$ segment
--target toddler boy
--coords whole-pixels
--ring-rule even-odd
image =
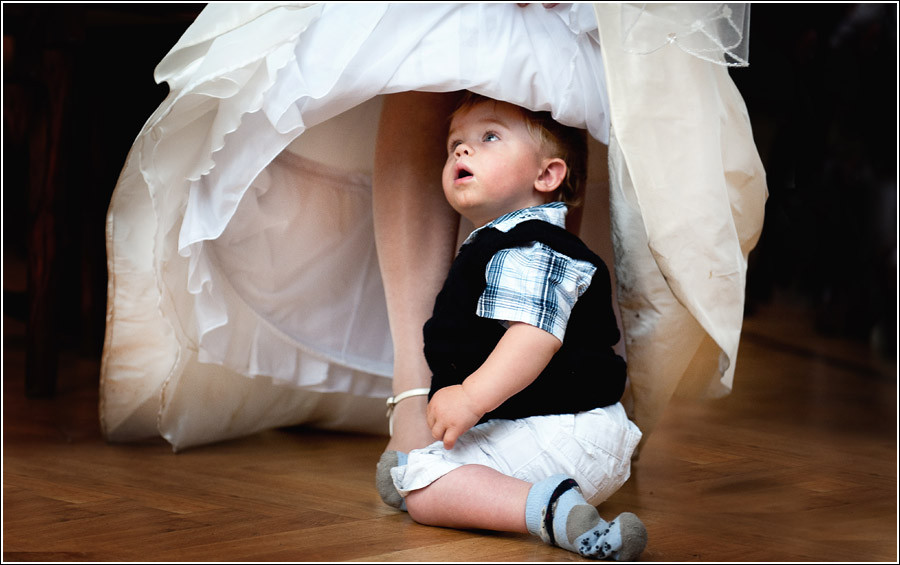
[[[377,485],[384,501],[408,511],[414,520],[428,525],[532,533],[546,542],[596,559],[634,560],[646,546],[646,530],[635,514],[625,513],[606,523],[594,507],[615,492],[630,477],[630,460],[641,434],[619,403],[625,384],[625,362],[611,349],[620,337],[612,307],[609,274],[604,262],[564,228],[567,204],[578,201],[586,174],[586,133],[558,124],[548,115],[475,95],[468,95],[451,117],[447,159],[441,178],[448,203],[477,228],[462,245],[424,330],[426,358],[433,373],[426,418],[437,443],[408,453],[386,452],[379,463]]]

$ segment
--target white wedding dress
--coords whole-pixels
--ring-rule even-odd
[[[558,121],[587,129],[596,142],[609,144],[610,203],[616,271],[636,420],[651,429],[674,390],[686,385],[719,395],[730,390],[741,323],[746,257],[761,231],[765,184],[743,104],[724,67],[737,50],[704,51],[695,21],[617,5],[564,4],[552,9],[510,4],[231,3],[208,5],[156,69],[156,80],[168,82],[171,92],[138,134],[115,189],[107,218],[109,280],[107,326],[101,376],[100,418],[109,441],[131,441],[160,434],[178,449],[300,423],[330,429],[386,433],[384,399],[391,395],[392,346],[374,241],[371,202],[372,157],[381,95],[411,90],[443,92],[466,89],[536,110],[549,110]],[[640,124],[652,115],[660,124],[697,119],[698,131]],[[648,69],[635,72],[635,57]]]

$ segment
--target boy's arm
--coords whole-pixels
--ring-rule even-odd
[[[523,322],[513,322],[485,362],[461,384],[443,388],[436,393],[428,404],[427,422],[435,439],[442,440],[446,449],[452,449],[456,439],[479,421],[484,414],[499,407],[503,402],[529,385],[538,377],[562,344],[559,339],[546,331]]]

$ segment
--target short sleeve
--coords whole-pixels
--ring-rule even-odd
[[[478,316],[508,322],[524,322],[549,332],[562,342],[572,309],[578,299],[588,288],[597,269],[592,263],[570,258],[541,243],[536,242],[531,245],[501,250],[489,261],[485,271],[486,288],[479,299],[476,312]]]

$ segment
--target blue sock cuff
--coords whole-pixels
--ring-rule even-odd
[[[526,502],[526,524],[529,532],[534,535],[539,537],[548,544],[550,540],[548,533],[544,530],[544,519],[548,504],[551,496],[555,490],[561,483],[569,478],[567,475],[559,474],[547,478],[533,485],[530,490]]]

